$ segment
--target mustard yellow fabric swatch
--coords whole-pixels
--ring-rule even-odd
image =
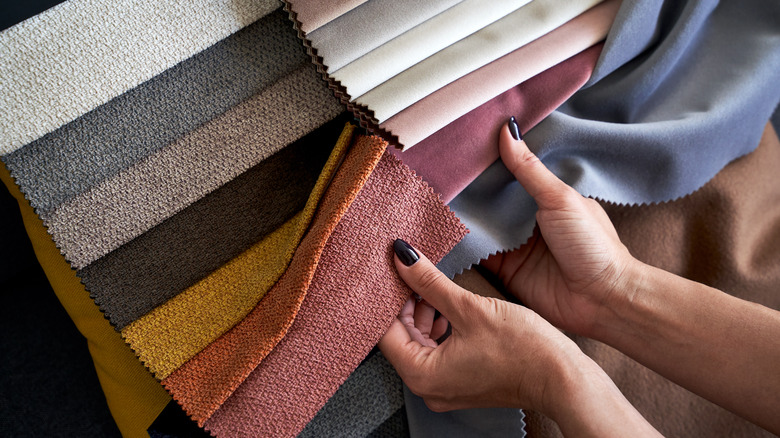
[[[318,204],[330,181],[346,153],[355,127],[348,122],[339,138],[303,209],[281,227],[210,275],[129,325],[121,333],[133,348],[144,363],[158,379],[162,380],[245,317],[285,271],[317,208]]]
[[[171,399],[161,385],[145,369],[94,303],[76,275],[59,251],[37,215],[17,187],[6,167],[0,163],[0,178],[19,204],[24,224],[38,259],[57,297],[81,333],[86,338],[93,361],[111,413],[124,437],[148,437],[147,429]]]

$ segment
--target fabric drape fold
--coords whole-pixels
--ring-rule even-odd
[[[288,0],[298,20],[302,23],[301,29],[304,33],[308,33],[314,30],[366,2],[368,0]]]

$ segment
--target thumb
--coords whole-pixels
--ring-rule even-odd
[[[565,206],[566,197],[574,190],[566,184],[550,171],[528,147],[523,140],[515,118],[511,117],[508,123],[503,126],[499,135],[499,148],[500,156],[504,164],[528,193],[533,197],[540,209],[554,210]]]
[[[398,273],[408,286],[435,308],[455,326],[461,325],[473,299],[472,293],[462,288],[450,280],[429,261],[425,255],[417,251],[406,242],[397,238],[394,243],[394,250],[396,254],[395,263]]]

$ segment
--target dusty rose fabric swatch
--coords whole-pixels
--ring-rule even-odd
[[[377,137],[360,137],[345,159],[323,198],[308,232],[297,249],[289,266],[280,279],[244,319],[166,377],[162,382],[189,415],[202,424],[222,403],[274,347],[284,335],[292,323],[309,286],[321,253],[331,233],[356,197],[382,155],[386,146],[385,142]]]
[[[286,0],[291,6],[292,11],[296,13],[296,18],[300,23],[301,32],[307,33],[312,31],[366,2],[368,0]]]
[[[219,436],[294,436],[300,432],[364,358],[386,330],[411,292],[397,275],[393,263],[392,241],[396,238],[403,238],[421,250],[435,263],[465,235],[466,229],[441,201],[431,188],[392,155],[385,153],[359,194],[330,236],[305,299],[291,328],[282,340],[205,424],[206,429]]]
[[[692,194],[672,202],[634,207],[603,203],[623,242],[635,257],[649,264],[719,289],[738,297],[780,310],[780,187],[776,172],[780,165],[780,142],[769,124],[758,147],[754,152],[732,162],[700,189]],[[576,343],[607,372],[627,398],[651,424],[666,436],[709,436],[754,437],[773,435],[669,381],[602,343],[576,336]],[[552,437],[561,435],[556,423],[534,412],[526,411],[528,437]]]
[[[439,193],[446,204],[480,174],[498,159],[498,133],[502,125],[513,115],[517,118],[522,132],[527,132],[579,89],[590,77],[604,44],[598,44],[550,68],[501,94],[456,120],[427,138],[416,146],[403,152],[394,148],[388,149],[417,173]]]

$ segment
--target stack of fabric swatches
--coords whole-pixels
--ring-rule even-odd
[[[584,195],[629,207],[671,201],[696,191],[733,160],[756,149],[764,126],[780,99],[780,29],[774,21],[780,7],[753,0],[736,4],[711,0],[664,5],[662,1],[598,0],[332,0],[146,1],[70,0],[0,33],[0,126],[0,145],[5,183],[25,198],[82,284],[56,289],[63,304],[87,293],[106,320],[82,331],[97,346],[96,333],[115,329],[153,379],[157,414],[167,402],[163,388],[193,421],[213,436],[467,436],[476,429],[488,437],[524,434],[523,412],[513,408],[434,414],[409,392],[375,346],[411,293],[392,268],[392,242],[396,237],[412,242],[452,278],[491,254],[520,247],[532,233],[536,206],[498,159],[497,132],[510,116],[516,116],[528,144],[554,172]],[[137,409],[117,380],[119,389],[105,392],[112,411]],[[118,422],[124,434],[135,435],[140,415]],[[96,367],[113,368],[94,352]],[[151,436],[176,435],[152,426]]]

